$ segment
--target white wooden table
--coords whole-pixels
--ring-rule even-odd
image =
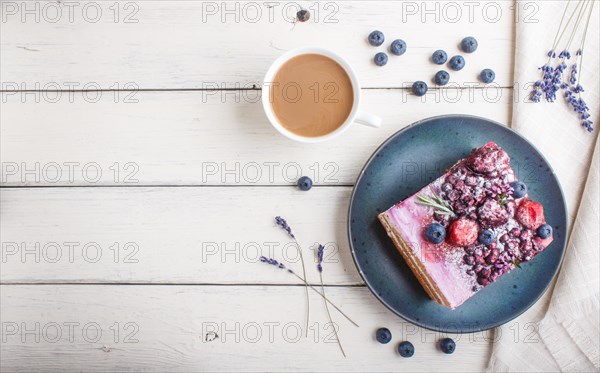
[[[480,371],[488,364],[493,332],[456,336],[458,351],[449,357],[435,348],[441,335],[408,324],[381,305],[364,285],[352,261],[346,235],[346,213],[353,184],[367,157],[390,135],[417,120],[440,114],[467,113],[510,124],[513,97],[513,31],[515,22],[536,21],[536,5],[515,11],[512,1],[457,2],[411,1],[324,1],[274,2],[130,1],[61,2],[1,0],[1,149],[2,173],[1,206],[1,371],[8,371],[384,371]],[[344,55],[354,66],[363,85],[364,109],[384,117],[382,129],[354,127],[340,138],[322,145],[301,145],[282,138],[268,123],[260,102],[261,79],[271,62],[285,50],[308,45],[330,48]],[[361,326],[357,329],[333,312],[348,358],[341,357],[319,297],[311,293],[311,325],[307,339],[298,334],[305,317],[304,290],[295,278],[256,262],[260,254],[287,260],[297,270],[301,268],[287,237],[273,225],[276,214],[286,217],[310,259],[308,277],[313,284],[319,281],[313,258],[316,241],[327,244],[324,275],[327,295]],[[428,61],[436,48],[458,55],[458,42],[469,34],[481,43],[462,72],[453,74],[451,87],[417,98],[407,89],[415,79],[429,81],[440,67]],[[383,30],[389,42],[400,37],[408,43],[408,52],[379,69],[371,61],[379,49],[367,45],[366,36],[374,29]],[[398,342],[408,338],[416,347],[415,357],[403,360],[394,350]],[[383,325],[393,330],[393,343],[383,346],[374,341],[374,331]],[[485,88],[477,81],[478,72],[487,67],[495,69],[497,82]],[[300,192],[293,186],[300,175],[310,175],[317,185],[309,192]],[[309,23],[293,23],[298,3],[312,12]],[[215,330],[220,338],[207,341]]]

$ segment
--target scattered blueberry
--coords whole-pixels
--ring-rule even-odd
[[[524,197],[527,193],[527,186],[522,182],[518,181],[514,181],[510,183],[510,187],[513,189],[513,196],[516,198],[520,198]]]
[[[422,96],[425,95],[428,90],[428,87],[426,83],[422,81],[415,81],[417,82],[413,83],[412,88],[413,93],[418,96]]]
[[[432,57],[432,61],[436,64],[440,65],[444,64],[447,60],[447,55],[445,51],[441,50],[437,50],[433,53]]]
[[[452,57],[449,62],[449,67],[453,70],[458,71],[465,67],[465,61],[463,57],[459,55]]]
[[[309,20],[310,18],[310,13],[308,10],[304,9],[301,10],[297,12],[297,17],[298,21],[303,22],[305,22]]]
[[[297,184],[299,189],[303,191],[307,191],[311,189],[313,185],[313,181],[308,177],[306,176],[304,176],[299,179]]]
[[[376,30],[372,32],[371,33],[368,38],[369,43],[373,46],[378,46],[382,45],[385,39],[384,34],[380,31]]]
[[[537,233],[540,238],[545,239],[551,237],[553,233],[553,229],[552,228],[549,224],[543,224],[538,228]]]
[[[495,73],[493,70],[489,69],[485,69],[481,71],[480,76],[481,80],[486,84],[491,83],[494,81],[495,77]]]
[[[441,70],[437,72],[434,79],[436,84],[439,85],[446,85],[449,81],[450,76],[449,73],[444,70]]]
[[[385,328],[379,328],[376,332],[376,338],[378,342],[382,344],[386,344],[390,342],[392,338],[392,335],[389,329]]]
[[[495,237],[495,235],[493,231],[489,229],[485,229],[479,233],[478,240],[483,244],[488,245],[492,243]]]
[[[475,52],[478,46],[478,44],[477,40],[473,37],[469,36],[470,37],[465,37],[461,42],[461,49],[466,53],[471,53]]]
[[[402,341],[398,346],[398,351],[401,356],[407,358],[412,357],[414,354],[415,349],[412,343],[407,341]]]
[[[443,352],[447,354],[451,354],[455,351],[456,347],[456,345],[454,341],[450,338],[445,338],[440,341],[440,347]]]
[[[398,56],[403,55],[406,51],[407,47],[405,42],[401,39],[397,39],[392,42],[390,49],[391,53]]]
[[[437,244],[441,243],[444,239],[446,235],[446,233],[445,229],[441,224],[437,223],[431,223],[426,227],[425,234],[427,239],[431,242],[435,244]]]
[[[376,54],[374,58],[374,63],[378,66],[384,66],[387,64],[388,60],[388,56],[387,54],[383,52],[380,52]]]

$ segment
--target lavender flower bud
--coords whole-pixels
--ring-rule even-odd
[[[276,224],[287,232],[288,235],[293,239],[295,239],[295,237],[293,233],[292,232],[291,228],[287,223],[285,219],[279,216],[278,215],[275,219]]]
[[[323,270],[322,265],[324,257],[324,251],[325,247],[323,245],[319,244],[317,251],[317,255],[318,261],[317,268],[320,273],[322,273]]]

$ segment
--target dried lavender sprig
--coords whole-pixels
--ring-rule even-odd
[[[290,227],[285,219],[279,216],[276,216],[275,219],[276,224],[280,227],[285,230],[290,237],[295,240],[296,238],[294,234],[292,232],[291,227]]]
[[[584,126],[588,132],[593,132],[593,122],[587,118],[590,118],[589,109],[581,97],[581,92],[583,89],[576,93],[578,94],[580,106],[583,109],[580,113],[580,119],[584,121],[582,121],[582,126]],[[596,2],[592,1],[589,12],[580,47],[578,51],[580,66],[579,71],[582,71],[581,67],[583,62],[583,49],[584,47],[588,29],[589,29],[589,24],[595,3]],[[579,76],[581,73],[579,72]]]
[[[592,1],[586,24],[584,31],[584,32],[580,46],[576,54],[581,57],[579,62],[581,67],[583,60],[583,50],[585,43],[586,38],[588,29],[589,29],[589,24],[595,3],[595,2]]]
[[[562,39],[572,20],[580,6],[582,6],[584,2],[584,0],[580,0],[576,6],[573,10],[567,22],[561,32],[560,29],[560,25],[559,28],[560,35],[559,37],[555,39],[555,42],[552,48],[552,51],[556,50]],[[570,0],[565,7],[565,12],[567,11],[569,4],[570,6]],[[562,26],[562,22],[561,20],[561,24]]]
[[[324,257],[324,246],[320,244],[319,245],[317,251],[317,260],[318,258],[317,268],[320,273],[322,273],[323,269],[322,265]]]
[[[573,29],[569,38],[566,46],[564,51],[562,52],[563,56],[563,60],[564,62],[564,57],[567,57],[567,59],[571,59],[571,55],[568,51],[568,49],[570,49],[572,42],[577,32],[582,19],[584,18],[585,12],[583,12],[587,9],[588,5],[588,4],[592,3],[592,8],[593,6],[593,1],[588,1],[587,3],[584,1],[582,6],[578,14],[574,24]],[[586,29],[583,31],[587,31],[587,27]],[[585,38],[585,34],[584,32],[584,36]]]
[[[318,259],[317,268],[319,272],[322,293],[325,295],[325,291],[323,277],[323,269],[322,265],[324,257],[324,251],[325,247],[323,245],[319,244],[317,251],[317,257]],[[346,355],[341,344],[341,342],[334,323],[333,322],[327,302],[324,301],[324,303],[328,317],[329,321],[334,329],[334,334],[338,345],[343,356],[346,357]]]
[[[358,328],[360,326],[357,324],[347,315],[338,307],[323,294],[311,285],[304,280],[292,270],[286,267],[281,263],[274,259],[261,256],[260,258],[260,262],[275,266],[277,268],[285,270],[296,277],[305,284],[305,286],[309,288],[315,292],[323,298],[326,302],[332,306],[350,322]]]
[[[277,225],[287,232],[288,236],[290,236],[294,241],[302,263],[303,279],[304,282],[307,283],[306,268],[301,248],[295,236],[292,232],[292,230],[285,219],[279,216],[275,216],[275,221]],[[309,324],[310,304],[310,300],[307,288],[305,288],[306,310],[306,314],[305,337],[308,337]]]
[[[583,14],[583,9],[587,9],[588,5],[592,5],[589,8],[583,36],[576,54],[576,59],[579,59],[579,67],[576,61],[571,67],[571,72],[568,86],[566,83],[562,88],[566,90],[564,97],[567,102],[578,115],[582,126],[589,132],[593,132],[593,123],[590,119],[589,108],[581,96],[581,94],[584,90],[578,78],[581,73],[581,66],[583,59],[583,49],[592,12],[593,12],[594,2],[592,1],[585,5],[580,12],[577,22],[578,25],[584,17]]]
[[[531,102],[539,102],[543,93],[547,102],[554,102],[556,98],[556,94],[563,84],[562,79],[562,75],[567,67],[564,59],[570,59],[571,55],[568,49],[574,33],[578,25],[581,12],[583,9],[584,0],[580,0],[572,12],[563,29],[561,29],[564,19],[570,4],[570,2],[567,3],[551,49],[548,53],[548,62],[538,69],[542,71],[542,81],[538,81],[539,84],[534,85],[530,97]],[[573,32],[566,48],[561,51],[558,57],[562,59],[561,63],[555,67],[550,66],[550,62],[552,58],[556,58],[556,50],[565,33],[578,10],[579,14],[573,27]]]
[[[557,43],[558,36],[566,15],[567,14],[567,10],[570,4],[571,3],[567,2],[564,9],[559,26],[558,26],[552,46],[552,50],[548,51],[548,56],[549,58],[555,55],[554,49]]]
[[[578,78],[582,71],[583,49],[591,17],[595,3],[593,0],[580,0],[571,11],[570,7],[571,1],[567,2],[551,49],[548,53],[548,62],[540,68],[543,78],[535,83],[529,97],[532,102],[539,102],[544,95],[547,102],[553,102],[559,89],[565,90],[564,97],[567,102],[577,114],[583,127],[589,132],[593,132],[593,123],[590,119],[589,108],[581,96],[584,90]],[[583,21],[585,25],[583,35],[575,55],[575,60],[571,67],[570,75],[564,74],[564,81],[563,74],[567,68],[565,61],[571,58],[570,49]],[[571,31],[564,49],[559,53],[558,58],[562,59],[556,67],[550,66],[550,60],[556,57],[556,50],[566,32]],[[570,15],[567,22],[562,26],[568,12]]]
[[[266,256],[262,256],[259,258],[260,262],[272,265],[277,267],[280,269],[287,269],[287,271],[291,273],[294,273],[293,270],[285,268],[287,267],[282,263],[281,263],[274,259],[265,257]]]
[[[588,4],[584,2],[584,4],[580,9],[574,24],[573,29],[569,38],[566,46],[565,51],[569,49],[574,38],[582,18],[584,14],[584,10],[587,8]],[[570,52],[568,55],[569,59],[570,57]]]

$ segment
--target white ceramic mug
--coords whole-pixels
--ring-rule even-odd
[[[338,136],[349,128],[351,124],[355,122],[372,127],[380,127],[382,119],[375,115],[360,111],[359,107],[361,100],[361,91],[358,79],[354,71],[346,60],[337,54],[327,49],[312,47],[304,47],[289,51],[276,59],[269,69],[264,79],[262,90],[262,101],[265,112],[269,120],[275,129],[288,138],[297,141],[305,143],[314,143],[329,140]],[[344,68],[352,84],[354,99],[353,105],[350,114],[344,123],[334,131],[325,135],[317,137],[309,137],[301,136],[290,131],[283,127],[274,113],[270,100],[273,79],[283,64],[292,58],[304,54],[316,54],[325,56],[331,58]]]

